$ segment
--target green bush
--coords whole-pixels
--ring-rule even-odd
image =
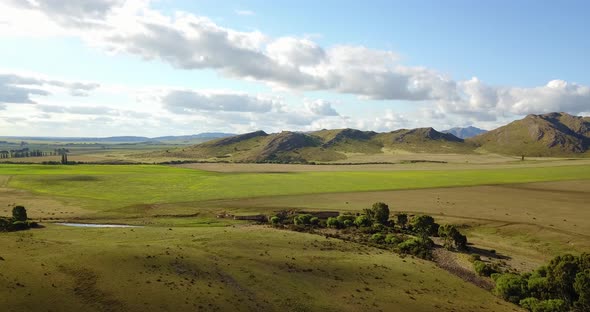
[[[25,230],[29,228],[29,226],[27,222],[21,221],[13,221],[9,226],[9,231],[16,231]]]
[[[389,244],[396,245],[402,242],[403,240],[402,238],[396,235],[392,234],[388,234],[385,238],[385,243]]]
[[[397,245],[400,251],[400,252],[417,256],[424,259],[430,259],[432,256],[431,248],[432,248],[434,244],[432,240],[428,238],[424,239],[418,238],[411,238]]]
[[[334,217],[329,217],[326,222],[327,227],[332,228],[340,228],[341,226],[341,225],[338,219]]]
[[[510,273],[506,273],[495,276],[495,280],[496,284],[494,289],[494,293],[499,296],[506,300],[511,302],[517,304],[524,298],[528,297],[527,288],[527,280],[519,275]]]
[[[350,221],[350,225],[354,224],[354,222],[356,218],[356,216],[351,214],[342,214],[337,217],[337,219],[341,225],[344,225],[345,221]]]
[[[494,273],[499,273],[497,266],[492,264],[486,263],[482,261],[477,260],[473,262],[473,263],[476,273],[481,276],[485,276],[489,277],[490,276]]]
[[[293,220],[295,225],[309,225],[311,224],[311,220],[313,217],[312,215],[308,214],[300,214],[296,216],[295,216]]]
[[[569,310],[567,305],[564,300],[558,299],[540,300],[533,297],[529,297],[524,299],[519,302],[520,306],[532,312],[566,312]]]
[[[371,236],[371,241],[378,244],[381,244],[385,242],[385,237],[384,235],[380,233],[376,233]]]
[[[272,225],[276,225],[275,226],[280,224],[281,223],[281,219],[279,217],[275,216],[274,216],[269,219],[271,220],[269,220]]]
[[[316,226],[320,224],[320,219],[317,217],[312,217],[310,220],[310,224]]]
[[[14,220],[17,221],[25,221],[28,219],[27,214],[25,207],[21,206],[15,206],[12,210],[12,215]]]
[[[359,216],[355,219],[354,224],[358,227],[366,227],[371,226],[371,220],[366,215],[362,215],[360,216]]]

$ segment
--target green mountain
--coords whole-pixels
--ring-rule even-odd
[[[504,154],[532,156],[568,156],[585,154],[590,146],[590,117],[573,116],[566,113],[550,113],[541,115],[528,115],[524,119],[515,121],[509,124],[467,140],[485,151]]]
[[[351,129],[321,130],[307,133],[286,131],[280,133],[270,134],[260,131],[223,138],[180,149],[159,152],[161,156],[219,161],[225,160],[237,162],[300,162],[345,160],[348,154],[381,154],[385,150],[405,150],[415,152],[441,153],[460,152],[464,153],[472,151],[474,147],[451,134],[441,133],[431,128],[418,128],[420,129],[400,130],[387,133],[381,133]]]

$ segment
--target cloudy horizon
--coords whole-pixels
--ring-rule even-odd
[[[216,132],[243,133],[258,130],[277,132],[284,130],[307,131],[329,128],[350,128],[379,131],[431,126],[439,130],[470,125],[489,130],[526,115],[561,111],[577,115],[590,115],[590,79],[587,75],[589,47],[581,38],[585,32],[582,2],[556,8],[530,1],[527,6],[505,4],[508,11],[495,15],[471,4],[461,9],[467,20],[453,22],[439,34],[424,34],[427,30],[434,31],[432,19],[453,17],[456,2],[415,20],[382,19],[383,9],[398,17],[415,14],[415,9],[376,1],[363,11],[352,7],[335,9],[340,14],[330,14],[330,0],[319,7],[304,1],[301,6],[318,13],[305,17],[300,11],[252,1],[248,7],[227,3],[219,5],[181,1],[113,0],[62,1],[0,0],[0,36],[2,40],[0,71],[0,136],[58,136],[91,137],[131,135],[148,137]],[[339,18],[357,13],[363,26],[337,24]],[[556,9],[578,11],[566,20],[556,20],[560,12]],[[490,23],[497,18],[508,25],[489,31]],[[428,41],[441,36],[448,38],[448,45]],[[518,10],[532,10],[535,14],[523,17]],[[314,21],[301,25],[300,20],[307,18]],[[453,39],[470,38],[453,45]],[[394,27],[403,22],[406,28]],[[456,29],[470,24],[472,28]]]

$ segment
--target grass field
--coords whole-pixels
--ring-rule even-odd
[[[0,296],[3,300],[4,311],[47,310],[58,306],[60,311],[189,311],[389,311],[393,310],[414,311],[476,311],[514,311],[514,307],[494,297],[484,290],[469,284],[435,267],[433,263],[411,258],[403,259],[394,254],[317,236],[255,227],[223,228],[173,228],[99,229],[81,229],[50,225],[46,229],[0,235],[1,254],[4,259],[0,276]]]
[[[590,166],[565,166],[552,170],[540,167],[535,168],[460,170],[448,171],[440,170],[418,171],[368,172],[311,172],[289,173],[219,173],[159,166],[94,166],[90,165],[70,166],[37,166],[1,165],[0,175],[11,175],[8,186],[31,191],[35,193],[76,199],[86,208],[93,208],[101,211],[105,211],[132,205],[209,200],[214,199],[241,198],[279,195],[407,189],[517,183],[563,180],[584,179],[590,178]]]
[[[585,208],[590,200],[590,167],[583,162],[562,160],[519,164],[454,166],[448,164],[352,166],[337,166],[231,165],[220,172],[178,167],[143,165],[78,165],[74,166],[0,165],[0,215],[9,215],[11,204],[25,204],[32,218],[42,219],[43,229],[0,234],[0,296],[13,311],[48,309],[100,311],[179,310],[222,311],[231,308],[238,311],[262,310],[267,311],[408,311],[513,311],[517,308],[425,261],[400,257],[389,252],[315,235],[277,230],[214,217],[218,212],[246,213],[271,212],[282,209],[332,209],[342,211],[358,211],[376,201],[388,202],[393,211],[433,214],[439,222],[461,224],[475,248],[495,249],[516,268],[528,269],[559,253],[589,251],[590,212]],[[71,228],[49,223],[57,220],[140,224],[146,227],[130,229],[103,229]],[[324,171],[310,171],[306,167],[335,168]]]

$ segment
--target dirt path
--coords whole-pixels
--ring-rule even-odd
[[[462,279],[479,287],[484,289],[489,290],[493,289],[493,283],[488,279],[479,276],[474,272],[464,266],[460,263],[456,253],[449,251],[442,247],[436,247],[433,251],[434,260],[437,265],[441,268]]]

